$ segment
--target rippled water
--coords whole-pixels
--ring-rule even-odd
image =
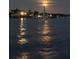
[[[19,45],[17,42],[19,41],[19,35],[20,19],[10,18],[10,31],[9,29],[10,35],[9,34],[10,40],[9,39],[10,48],[9,46],[10,50],[10,59],[69,59],[70,53],[69,54],[70,50],[69,52],[70,48],[70,18],[68,17],[64,17],[62,18],[52,18],[44,20],[43,19],[33,18],[25,18],[24,22],[24,26],[26,30],[25,33],[26,33],[25,37],[28,42],[28,43],[23,45]]]

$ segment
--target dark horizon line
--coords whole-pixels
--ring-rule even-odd
[[[27,11],[31,10],[32,12],[37,11],[40,13],[43,13],[43,10],[42,12],[37,10],[25,9],[14,8],[14,9],[9,10],[9,12],[13,10],[17,10],[15,9],[22,11],[27,10]],[[70,13],[66,13],[56,12],[51,11],[53,12],[49,13],[51,12],[47,12],[45,13],[56,14],[65,14],[70,15]]]

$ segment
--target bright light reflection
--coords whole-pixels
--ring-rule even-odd
[[[19,19],[23,21],[24,18],[21,18]]]
[[[19,19],[21,20],[20,28],[23,28],[24,24],[24,19],[23,18]]]
[[[26,33],[25,32],[21,32],[20,35],[25,35]]]
[[[49,42],[51,37],[47,36],[42,36],[41,38],[42,42],[47,43]]]
[[[28,43],[29,42],[25,39],[27,38],[19,38],[21,39],[17,42],[21,45]]]
[[[51,49],[53,48],[44,48],[39,51],[39,52],[43,59],[52,59],[56,57],[57,56],[57,52],[53,50]]]
[[[45,20],[45,22],[43,26],[44,28],[43,27],[43,32],[41,33],[45,34],[47,34],[51,31],[49,31],[48,20]]]
[[[48,35],[49,31],[50,32],[48,24],[48,20],[45,20],[44,23],[42,31],[42,34],[45,36],[41,36],[41,41],[46,44],[47,44],[51,41],[51,37],[49,36]]]
[[[23,31],[27,30],[24,28],[19,29],[22,31]]]
[[[19,37],[19,41],[17,42],[21,45],[28,43],[28,41],[25,36],[26,34],[25,30],[26,32],[26,28],[24,26],[24,18],[20,18],[20,27],[19,31],[20,29],[19,33],[20,31]]]
[[[30,57],[29,53],[25,52],[24,52],[19,55],[21,56],[17,56],[17,59],[29,59]]]

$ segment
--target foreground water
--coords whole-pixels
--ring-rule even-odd
[[[9,39],[10,48],[9,46],[10,52],[10,59],[70,59],[70,52],[69,54],[70,50],[70,18],[68,17],[65,17],[61,18],[50,18],[43,21],[42,19],[34,18],[26,18],[25,21],[26,35],[26,39],[27,39],[29,43],[21,46],[17,44],[18,40],[19,40],[18,35],[19,35],[19,31],[20,19],[10,18],[10,31],[9,29],[10,35],[9,34],[10,40]]]

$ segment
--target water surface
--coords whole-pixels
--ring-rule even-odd
[[[24,22],[24,23],[26,30],[26,41],[27,39],[29,43],[21,46],[17,44],[17,43],[19,39],[18,37],[19,33],[20,19],[16,18],[18,19],[14,18],[10,18],[10,23],[9,21],[10,25],[10,29],[9,31],[10,33],[9,38],[10,36],[9,42],[10,46],[9,44],[10,48],[9,46],[10,50],[10,59],[71,59],[69,58],[70,54],[69,52],[70,48],[69,50],[70,46],[70,18],[68,17],[64,17],[62,18],[49,18],[43,21],[43,19],[33,18],[26,18]]]

